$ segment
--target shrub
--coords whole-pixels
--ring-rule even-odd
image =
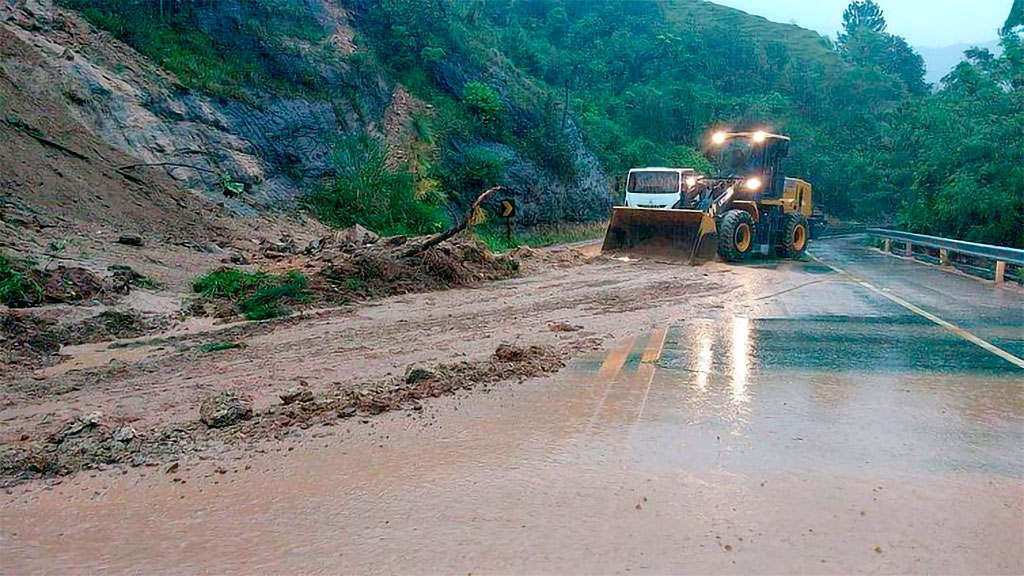
[[[480,82],[469,82],[464,88],[462,101],[472,115],[487,128],[495,128],[501,124],[504,110],[499,95],[495,90]]]
[[[43,300],[43,290],[36,282],[31,279],[10,260],[4,254],[0,253],[0,303],[13,308],[28,307],[37,305]]]
[[[387,148],[380,140],[363,135],[345,139],[337,145],[335,155],[338,175],[323,182],[320,187],[305,196],[304,204],[316,217],[329,226],[342,227],[360,224],[383,235],[409,234],[418,235],[440,231],[445,221],[443,209],[426,196],[417,196],[412,174],[391,171],[387,164]]]
[[[253,273],[225,268],[214,271],[199,278],[193,282],[193,290],[207,299],[232,301],[240,312],[249,320],[260,320],[289,315],[290,311],[284,304],[291,302],[303,302],[306,298],[306,279],[301,273],[293,270],[281,275],[273,275],[260,272]]]
[[[505,168],[505,160],[497,153],[487,148],[478,146],[471,148],[467,151],[454,147],[447,149],[438,170],[438,175],[445,188],[456,193],[460,198],[470,201],[485,189],[497,184]]]

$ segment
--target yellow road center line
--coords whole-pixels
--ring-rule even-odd
[[[949,330],[962,338],[1011,363],[1024,370],[1024,360],[941,318],[895,295],[882,290],[842,269],[813,256],[811,257],[824,264],[833,270],[850,278],[862,286],[874,292],[932,322]]]
[[[606,401],[616,377],[621,370],[634,346],[637,339],[634,335],[621,345],[612,350],[608,355],[598,372],[598,383],[604,381],[605,387],[590,417],[584,430],[585,437],[590,435],[598,416]]]
[[[641,370],[649,370],[645,392],[640,407],[636,420],[636,423],[640,421],[643,415],[649,395],[657,367],[651,363],[659,359],[662,352],[667,335],[668,326],[664,326],[657,329],[651,337],[646,350],[642,357],[642,361]]]

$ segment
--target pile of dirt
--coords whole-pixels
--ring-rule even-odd
[[[297,307],[307,308],[372,300],[394,295],[441,290],[518,276],[520,268],[518,261],[506,255],[497,255],[489,251],[484,244],[468,238],[453,238],[431,245],[431,236],[410,239],[402,236],[388,238],[362,237],[354,243],[345,231],[335,236],[316,239],[303,249],[289,238],[273,244],[265,255],[262,280],[250,279],[248,287],[235,293],[217,292],[200,296],[188,306],[189,313],[204,316],[227,317],[246,312],[245,300],[257,297],[267,300],[264,305],[276,305],[274,298],[289,306],[282,315]],[[226,266],[219,271],[229,275],[238,271]]]
[[[469,239],[457,238],[414,253],[404,244],[416,241],[402,241],[396,245],[395,240],[389,239],[373,244],[340,251],[327,252],[321,260],[325,265],[313,276],[315,289],[328,294],[336,294],[354,299],[373,299],[392,295],[445,289],[508,278],[519,273],[519,261],[507,256],[493,254],[480,243]]]
[[[0,365],[15,365],[25,368],[34,368],[54,364],[62,345],[75,345],[127,338],[134,338],[165,329],[171,321],[165,316],[127,311],[106,310],[89,318],[69,323],[62,323],[43,316],[21,311],[11,310],[0,314]]]
[[[63,334],[58,329],[55,321],[29,314],[10,311],[0,315],[0,349],[3,361],[0,365],[36,366],[48,363],[61,349]]]
[[[571,247],[562,247],[546,249],[531,248],[524,245],[509,251],[508,257],[520,262],[525,270],[532,270],[547,267],[554,267],[558,268],[576,266],[590,261],[592,258],[579,249]]]
[[[63,423],[55,432],[40,440],[23,436],[19,441],[0,447],[0,486],[9,486],[28,479],[66,475],[83,469],[100,468],[113,464],[138,466],[176,458],[184,454],[201,452],[212,443],[231,444],[260,442],[269,438],[281,438],[297,427],[304,429],[317,424],[331,426],[341,419],[356,416],[366,417],[393,410],[420,410],[421,401],[500,382],[519,381],[556,372],[563,367],[568,352],[553,347],[500,345],[489,358],[434,366],[411,366],[406,374],[331,394],[316,395],[303,387],[281,393],[282,403],[253,414],[249,397],[235,391],[220,392],[205,399],[194,420],[147,431],[134,429],[130,422],[109,418],[100,413],[81,414]]]
[[[33,270],[31,275],[36,284],[41,287],[41,295],[43,303],[68,303],[79,302],[96,298],[107,292],[108,288],[102,280],[87,269],[80,267],[57,266],[55,269]]]

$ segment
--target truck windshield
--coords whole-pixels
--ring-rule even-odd
[[[674,194],[679,192],[680,188],[681,175],[677,172],[665,171],[646,171],[644,172],[634,172],[629,175],[627,186],[627,192],[632,193],[667,194]]]
[[[721,147],[719,153],[719,160],[720,176],[742,178],[760,172],[762,156],[760,147],[745,138],[733,138],[724,143]]]

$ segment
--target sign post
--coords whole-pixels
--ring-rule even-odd
[[[512,223],[516,213],[516,204],[514,199],[508,198],[501,200],[500,207],[500,216],[506,221],[506,230],[507,240],[511,245],[512,239]]]

